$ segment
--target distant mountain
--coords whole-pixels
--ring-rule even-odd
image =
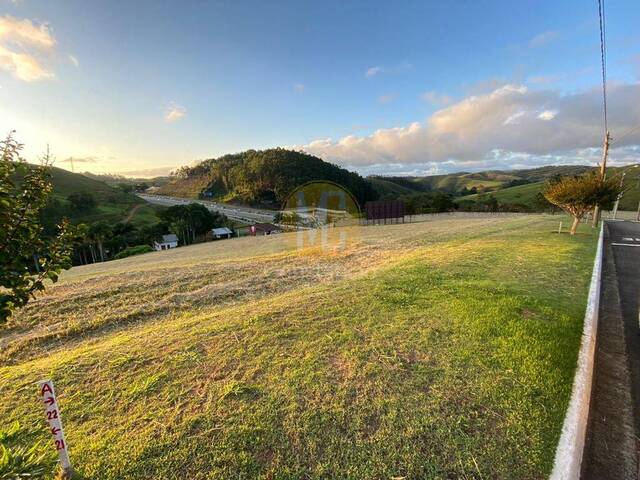
[[[279,148],[259,151],[253,150],[206,160],[193,167],[182,167],[170,182],[162,187],[157,193],[161,194],[191,198],[211,198],[226,202],[258,205],[264,207],[279,208],[291,192],[297,187],[311,181],[332,181],[344,187],[354,195],[361,204],[367,200],[377,198],[377,194],[372,185],[359,175],[305,153]]]
[[[398,198],[433,191],[440,191],[454,196],[457,204],[461,205],[465,203],[483,201],[489,196],[494,197],[503,210],[535,210],[539,208],[539,196],[548,180],[556,176],[581,175],[595,168],[588,166],[572,166],[548,166],[530,169],[512,170],[494,170],[471,173],[463,172],[441,175],[418,177],[371,176],[367,179],[382,198]],[[626,210],[637,210],[640,199],[640,169],[629,167],[608,167],[608,175],[618,175],[624,170],[628,172],[625,181],[627,188],[620,202],[620,208]]]
[[[89,172],[83,172],[82,175],[105,183],[112,186],[116,186],[124,184],[132,185],[141,184],[146,184],[150,186],[160,186],[169,182],[170,178],[168,175],[164,176],[155,176],[151,177],[137,176],[126,176],[123,174],[96,174]]]

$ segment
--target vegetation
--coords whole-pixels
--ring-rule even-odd
[[[120,259],[140,254],[153,252],[155,250],[151,246],[147,245],[136,245],[138,246],[128,247],[123,250],[115,255],[114,254],[114,259]]]
[[[604,181],[597,173],[588,173],[581,176],[571,177],[564,177],[549,182],[544,190],[544,196],[551,203],[561,208],[574,218],[569,234],[574,235],[580,222],[585,215],[597,206],[611,205],[622,191],[619,180],[614,177]]]
[[[544,216],[481,218],[449,219],[402,225],[329,229],[326,249],[312,243],[299,250],[297,233],[260,238],[248,237],[178,249],[170,255],[155,253],[71,269],[44,295],[19,312],[0,334],[0,384],[4,385],[0,414],[9,423],[19,419],[25,427],[15,445],[39,444],[38,455],[51,449],[33,381],[47,376],[56,383],[73,465],[86,479],[209,478],[348,478],[547,478],[571,391],[596,238],[590,227],[577,237],[553,234],[557,219]]]
[[[216,227],[232,227],[232,222],[224,215],[217,212],[212,212],[203,205],[198,203],[191,203],[186,205],[177,205],[169,207],[160,214],[162,218],[170,228],[170,230],[178,235],[184,245],[194,243],[196,239],[196,235],[202,235]]]
[[[19,435],[24,434],[18,421],[17,421],[5,428],[0,430],[0,479],[42,478],[48,472],[53,470],[54,463],[53,456],[51,451],[47,452],[39,442],[28,447],[13,444],[17,439]]]
[[[435,213],[444,212],[454,210],[455,205],[452,196],[446,193],[435,191],[401,196],[400,198],[405,204],[406,211],[408,215]]]
[[[370,184],[357,174],[323,161],[316,157],[300,152],[277,148],[261,151],[251,150],[204,161],[194,167],[184,167],[176,173],[174,180],[160,189],[158,193],[189,198],[211,198],[225,201],[279,208],[294,189],[308,182],[322,180],[335,182],[347,189],[362,203],[378,197]]]
[[[512,187],[504,186],[490,193],[498,203],[498,209],[502,211],[524,211],[535,212],[552,211],[557,208],[544,199],[543,191],[548,181],[559,177],[580,175],[596,169],[589,167],[582,167],[561,166],[557,167],[546,167],[532,170],[514,171],[514,175],[520,175],[524,171],[530,183]],[[617,177],[619,182],[621,173],[626,172],[624,193],[620,201],[620,209],[633,211],[637,210],[640,200],[640,171],[632,166],[625,167],[611,167],[607,168],[609,177]],[[472,195],[464,198],[460,197],[456,199],[456,203],[464,209],[475,209],[471,202],[482,201],[482,197],[478,195]]]
[[[39,216],[45,205],[52,188],[49,179],[48,165],[51,161],[48,152],[43,159],[42,166],[27,168],[25,160],[20,157],[21,145],[9,134],[4,141],[0,142],[0,318],[0,325],[5,323],[14,310],[25,305],[36,292],[44,290],[46,280],[57,281],[60,270],[71,267],[70,256],[72,250],[71,241],[71,228],[67,222],[63,222],[58,226],[56,235],[50,240],[43,237],[43,228],[40,223]],[[19,186],[12,180],[17,171],[25,172]]]

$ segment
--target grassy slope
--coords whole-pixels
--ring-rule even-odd
[[[23,441],[48,440],[33,382],[44,377],[53,378],[59,391],[71,454],[78,470],[89,478],[393,478],[542,478],[548,475],[571,387],[596,236],[589,228],[575,238],[552,233],[558,217],[542,217],[446,220],[417,224],[335,230],[346,235],[345,250],[295,249],[296,234],[218,242],[72,269],[59,283],[21,312],[0,338],[4,366],[0,370],[3,400],[0,413],[7,422],[19,418],[28,432]]]
[[[97,202],[97,206],[95,210],[70,217],[73,222],[93,222],[103,220],[116,223],[125,220],[133,208],[137,207],[130,221],[138,225],[154,223],[158,221],[156,214],[157,209],[134,195],[120,190],[101,181],[90,178],[80,174],[76,174],[59,168],[53,167],[51,171],[51,180],[54,188],[53,196],[62,202],[66,202],[66,198],[73,193],[82,192],[91,193]]]
[[[544,182],[537,182],[498,190],[490,193],[492,195],[501,203],[518,204],[528,205],[532,203],[537,195],[542,189]],[[458,197],[456,201],[469,200],[476,200],[479,195],[468,195],[470,196]]]
[[[626,171],[625,184],[627,190],[624,194],[620,202],[619,210],[627,210],[634,211],[638,209],[638,205],[640,201],[640,168],[618,167],[612,167],[608,169],[608,178],[612,176],[619,176],[621,172]],[[545,184],[544,181],[502,189],[491,193],[500,203],[521,204],[531,204],[534,200],[536,195],[541,191]],[[548,167],[534,170],[531,172],[536,172],[536,175],[551,173],[559,171],[567,175],[584,173],[585,167],[575,167],[573,172],[570,166],[566,166],[562,170],[554,169],[550,169],[546,172]],[[465,200],[475,200],[478,195],[471,195],[455,199],[458,201]]]
[[[367,180],[372,184],[373,188],[377,191],[381,198],[388,196],[395,197],[403,195],[408,195],[416,192],[416,190],[413,190],[380,177],[369,177]]]
[[[201,176],[194,176],[182,179],[173,179],[161,187],[157,192],[159,194],[180,197],[197,199],[204,188],[206,188],[209,183],[209,177],[205,175]]]

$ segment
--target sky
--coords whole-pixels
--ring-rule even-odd
[[[23,157],[34,162],[49,144],[57,166],[74,170],[149,176],[228,153],[281,146],[302,150],[364,174],[418,175],[489,169],[525,168],[549,164],[595,164],[599,160],[604,133],[597,1],[593,0],[531,1],[307,1],[79,1],[0,0],[0,134],[16,129],[16,138],[24,144]],[[640,1],[618,0],[606,3],[608,97],[612,164],[640,162]]]

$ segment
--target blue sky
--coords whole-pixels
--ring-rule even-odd
[[[602,138],[597,2],[593,1],[340,2],[199,2],[115,2],[0,0],[0,130],[17,129],[17,137],[26,144],[25,156],[33,161],[49,142],[61,167],[68,168],[67,157],[76,157],[76,170],[119,172],[167,168],[246,149],[290,145],[365,173],[430,173],[487,168],[509,168],[550,163],[586,163],[595,161]],[[614,138],[640,124],[640,32],[640,3],[630,0],[607,3],[608,70],[611,87],[611,125]],[[632,132],[611,152],[614,163],[636,161],[640,132]]]

